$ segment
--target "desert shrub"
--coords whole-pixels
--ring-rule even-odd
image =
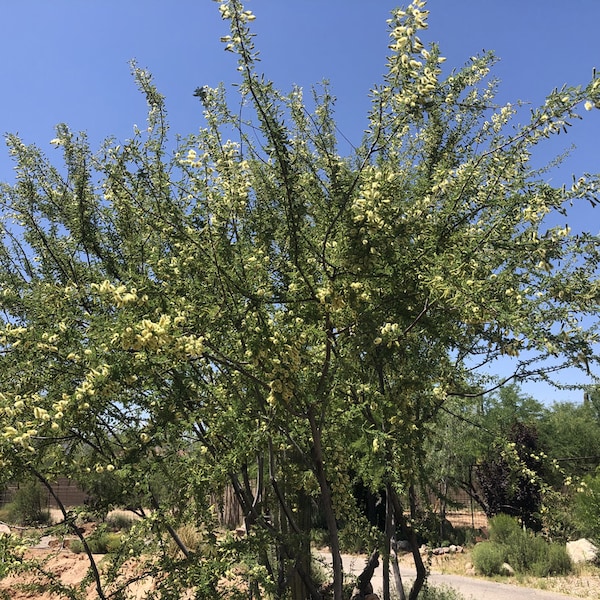
[[[196,553],[207,556],[213,554],[214,550],[214,534],[208,530],[200,528],[192,524],[185,524],[176,528],[175,531],[179,539],[189,552]],[[179,556],[181,551],[177,543],[171,536],[167,534],[167,541],[169,554],[173,557]]]
[[[490,521],[490,542],[485,542],[476,546],[473,551],[473,563],[480,572],[486,575],[500,574],[502,562],[507,562],[518,573],[529,573],[541,577],[568,573],[572,567],[571,562],[564,545],[557,543],[549,543],[546,539],[520,528],[516,520],[505,515],[499,515]]]
[[[472,552],[472,558],[474,566],[478,571],[487,576],[497,575],[501,573],[502,564],[506,561],[506,548],[503,544],[499,544],[495,542],[487,541],[479,543],[475,546]]]
[[[419,600],[464,600],[464,596],[454,589],[446,586],[430,586],[428,585],[422,589],[419,595]]]
[[[73,552],[77,554],[84,552],[84,548],[83,543],[78,539],[74,539],[76,540],[71,540],[69,544],[69,549]]]
[[[110,515],[106,518],[105,523],[108,529],[112,531],[124,531],[126,532],[130,530],[135,520],[128,515],[121,513],[115,513]]]
[[[541,564],[544,560],[549,544],[545,539],[534,535],[526,531],[520,530],[519,532],[512,535],[504,546],[506,549],[506,560],[513,568],[516,572],[523,573],[530,572],[534,564]]]
[[[542,558],[533,564],[531,568],[531,573],[537,577],[547,577],[553,575],[563,575],[569,573],[572,569],[572,563],[565,546],[559,543],[551,543],[547,545],[545,553]]]
[[[117,552],[121,546],[121,534],[100,529],[85,539],[92,553],[97,554],[107,554]],[[69,546],[70,550],[75,553],[80,553],[84,552],[84,547],[82,541],[78,539],[72,541]]]
[[[502,544],[508,543],[511,538],[520,536],[523,532],[523,531],[516,518],[502,513],[495,516],[489,520],[489,537],[490,541]]]
[[[197,552],[200,548],[203,542],[203,535],[197,528],[192,525],[186,524],[178,528],[176,532],[181,541],[187,549],[193,552]],[[173,540],[173,544],[175,548],[175,543]]]
[[[13,498],[12,502],[6,506],[8,521],[22,525],[33,525],[46,524],[50,522],[50,515],[46,501],[46,494],[39,483],[36,481],[26,481],[20,485]]]

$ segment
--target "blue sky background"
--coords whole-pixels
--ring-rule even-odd
[[[93,149],[108,135],[121,139],[132,136],[133,125],[145,122],[145,102],[131,78],[128,61],[134,59],[153,73],[160,91],[166,96],[172,132],[184,135],[197,130],[202,123],[200,103],[192,94],[197,86],[237,82],[235,56],[225,52],[219,38],[228,33],[227,23],[221,20],[217,3],[210,0],[25,0],[2,3],[0,46],[0,132],[18,133],[26,143],[35,143],[50,155],[55,151],[50,145],[56,123],[67,122],[73,131],[86,130]],[[553,88],[568,84],[586,84],[595,66],[600,70],[600,2],[593,0],[429,0],[429,29],[419,36],[425,42],[438,42],[449,69],[463,65],[470,56],[493,49],[501,60],[493,73],[501,80],[499,101],[514,101],[519,99],[539,105]],[[253,25],[265,75],[285,91],[294,83],[306,88],[327,78],[337,99],[337,116],[340,129],[354,143],[360,142],[369,104],[368,91],[384,74],[388,40],[385,20],[398,2],[383,0],[248,0],[247,5],[258,17]],[[575,143],[576,149],[566,163],[551,175],[554,183],[570,182],[571,173],[600,172],[600,111],[594,110],[575,123],[568,136],[559,136],[542,146],[536,159],[542,164]],[[600,231],[600,210],[579,209],[568,218],[572,228]],[[524,389],[543,401],[574,396],[525,385]],[[6,151],[0,150],[0,181],[12,181],[12,164]]]

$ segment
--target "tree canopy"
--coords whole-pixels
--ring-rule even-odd
[[[500,357],[513,357],[514,370],[505,381],[551,377],[563,367],[594,368],[597,332],[586,318],[597,313],[599,294],[597,236],[547,224],[549,215],[566,218],[571,205],[597,201],[598,176],[585,174],[569,187],[553,187],[530,162],[535,146],[600,102],[600,78],[552,92],[523,125],[514,123],[518,105],[495,105],[494,55],[475,56],[465,66],[446,75],[438,47],[425,47],[417,34],[427,26],[423,0],[391,14],[387,73],[372,91],[368,131],[350,156],[339,155],[332,94],[326,85],[316,88],[310,101],[300,88],[283,94],[261,73],[249,24],[255,17],[236,0],[222,0],[219,9],[232,28],[224,47],[238,56],[242,81],[232,101],[224,87],[196,89],[206,122],[200,133],[169,139],[166,104],[147,71],[133,66],[134,79],[148,102],[148,125],[123,142],[110,139],[93,152],[84,137],[59,124],[55,140],[63,161],[48,159],[40,149],[8,134],[7,143],[16,165],[17,182],[1,186],[0,294],[2,305],[0,372],[0,454],[4,480],[30,473],[50,488],[60,474],[85,483],[100,474],[114,482],[104,504],[132,507],[142,518],[109,575],[134,552],[136,538],[146,540],[148,574],[157,577],[156,597],[176,597],[182,588],[213,596],[233,565],[244,562],[250,594],[324,598],[306,559],[311,506],[324,516],[333,560],[332,591],[341,600],[343,579],[338,527],[360,519],[352,493],[353,480],[387,492],[389,521],[414,537],[406,511],[416,504],[415,489],[433,418],[450,398],[470,397],[498,384],[487,379],[487,367]],[[231,485],[245,518],[247,536],[217,535],[218,507],[210,497]],[[188,547],[178,531],[189,522],[202,532],[203,552]],[[116,588],[93,569],[98,595],[107,599]],[[373,539],[387,560],[392,529]],[[417,597],[426,573],[415,548],[419,575],[410,596]]]

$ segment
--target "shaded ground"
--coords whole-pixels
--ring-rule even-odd
[[[444,563],[433,564],[430,582],[436,586],[445,586],[454,588],[468,598],[479,600],[558,600],[577,597],[591,600],[600,598],[600,577],[589,575],[545,579],[546,586],[556,591],[551,591],[521,587],[516,579],[504,579],[505,584],[485,579],[440,572],[444,570],[459,568],[466,561],[464,556],[447,559]],[[56,576],[63,585],[77,586],[87,573],[89,566],[86,555],[75,554],[67,549],[49,549],[33,549],[28,552],[29,557],[48,557],[46,568]],[[36,591],[25,591],[17,589],[15,584],[24,582],[22,577],[0,580],[0,590],[9,592],[11,600],[51,600],[52,596]],[[360,555],[344,555],[344,567],[348,571],[358,575],[362,570],[368,557]],[[400,563],[401,571],[404,581],[409,585],[414,575],[411,556],[405,554]],[[145,594],[151,587],[151,582],[146,580],[132,590],[133,598],[142,600]],[[380,566],[373,579],[375,591],[381,591],[383,580]],[[98,598],[92,585],[88,595],[88,599]],[[99,555],[95,557],[100,565],[104,556]],[[135,566],[132,562],[129,573],[134,574]],[[320,553],[326,563],[328,556],[324,553]]]
[[[600,600],[600,577],[591,568],[567,577],[556,577],[539,580],[520,578],[504,579],[500,583],[477,577],[465,577],[466,565],[470,560],[469,553],[452,555],[434,556],[431,568],[430,582],[436,586],[442,585],[455,588],[467,598],[486,600],[558,600],[566,598],[583,598],[587,600]],[[60,548],[56,539],[45,535],[35,547],[27,551],[26,558],[47,558],[46,567],[64,586],[78,586],[88,572],[89,564],[86,554],[75,554],[67,548]],[[51,600],[51,596],[45,592],[19,590],[17,584],[26,582],[22,575],[0,581],[0,593],[7,592],[11,600]],[[368,558],[362,555],[344,555],[344,568],[347,573],[360,574]],[[406,585],[415,577],[411,554],[404,554],[400,560],[401,573]],[[152,581],[145,579],[131,589],[132,598],[141,600],[152,587]],[[374,591],[380,592],[383,584],[381,565],[373,578]],[[93,585],[88,588],[88,596],[90,600],[98,597]],[[317,553],[325,565],[329,560],[329,555],[322,551]],[[133,560],[128,569],[127,575],[135,575],[136,564]],[[97,564],[102,565],[104,555],[96,555]],[[470,521],[473,515],[465,514],[465,521]],[[535,589],[543,586],[545,590]]]

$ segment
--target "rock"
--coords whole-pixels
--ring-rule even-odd
[[[51,546],[52,537],[48,535],[44,536],[42,536],[36,545],[32,546],[33,548],[38,549],[49,549]]]
[[[397,550],[401,550],[407,552],[411,550],[411,546],[409,541],[405,540],[398,540],[396,543]]]
[[[3,534],[10,535],[11,533],[10,527],[3,523],[0,523],[0,534]]]
[[[515,572],[513,568],[507,563],[503,563],[500,568],[500,573],[501,575],[514,576]]]
[[[457,546],[453,544],[452,544],[448,547],[448,551],[451,553],[457,553]]]
[[[598,556],[599,549],[587,539],[583,538],[578,540],[566,543],[566,549],[573,563],[594,562]]]

